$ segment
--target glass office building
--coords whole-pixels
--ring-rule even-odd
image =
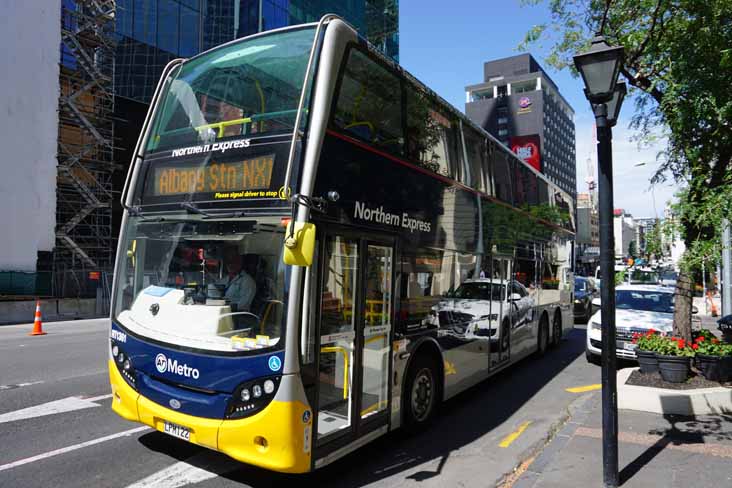
[[[258,32],[296,24],[316,21],[326,13],[338,14],[352,24],[372,43],[398,62],[398,0],[116,0],[117,47],[116,51],[115,92],[117,96],[145,103],[149,101],[164,66],[171,60],[178,57],[189,57],[222,43]]]

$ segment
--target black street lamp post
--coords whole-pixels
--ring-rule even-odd
[[[600,234],[601,306],[602,380],[603,470],[604,487],[613,488],[619,486],[618,471],[618,416],[617,412],[615,294],[614,268],[613,200],[612,155],[611,143],[612,137],[612,127],[616,123],[626,90],[625,83],[616,83],[623,58],[623,47],[609,47],[603,37],[599,35],[593,39],[590,51],[573,57],[575,64],[585,83],[585,94],[593,109],[596,121],[598,145],[599,226]]]

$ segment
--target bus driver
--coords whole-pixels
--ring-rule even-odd
[[[242,262],[242,257],[239,255],[237,247],[225,247],[223,254],[224,262],[228,273],[217,283],[225,286],[225,290],[224,297],[228,299],[232,306],[232,311],[245,312],[249,312],[256,292],[256,283],[252,276],[243,269]]]

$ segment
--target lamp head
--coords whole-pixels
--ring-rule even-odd
[[[585,93],[590,102],[594,104],[607,103],[612,99],[621,65],[624,57],[624,47],[612,47],[607,44],[603,36],[598,35],[593,38],[589,51],[574,56],[574,64],[581,75],[586,88]]]

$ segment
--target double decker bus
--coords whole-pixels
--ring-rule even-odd
[[[187,60],[175,60],[165,68],[145,119],[122,196],[124,213],[115,269],[108,365],[116,414],[253,465],[283,472],[306,472],[327,464],[393,429],[427,427],[441,402],[532,354],[544,354],[572,325],[572,251],[574,215],[572,199],[392,61],[379,54],[345,21],[330,14],[317,23],[276,30],[230,42]]]

